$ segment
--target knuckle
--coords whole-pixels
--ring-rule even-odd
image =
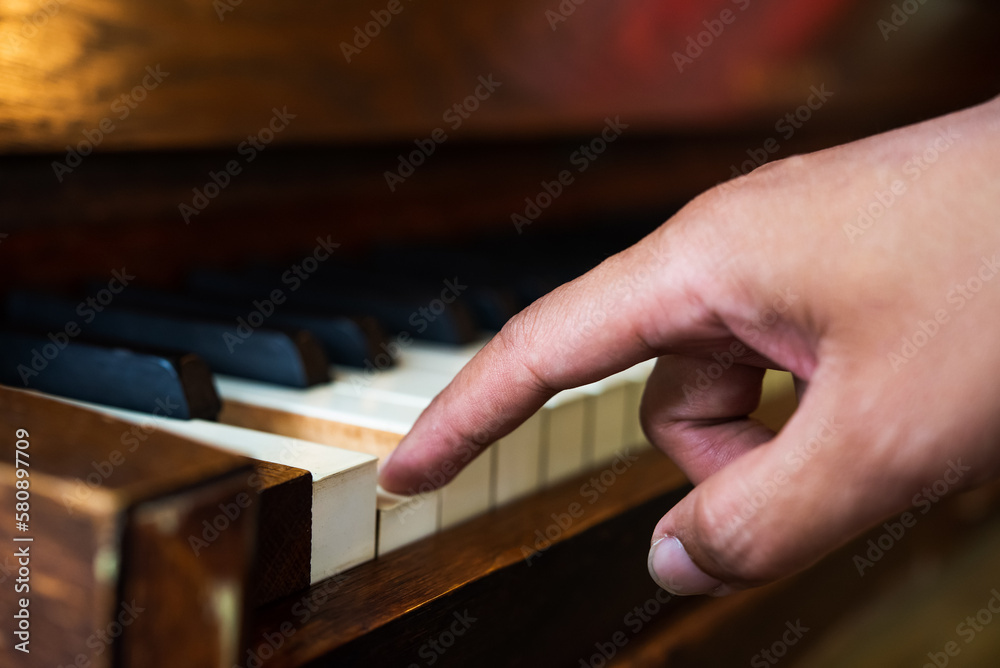
[[[534,308],[529,307],[513,317],[505,324],[494,338],[494,342],[508,359],[522,359],[525,352],[537,335],[538,319]]]
[[[497,346],[501,352],[503,359],[512,362],[526,371],[531,381],[541,390],[551,390],[552,386],[542,360],[536,358],[537,341],[543,340],[537,306],[532,305],[509,320],[494,338],[492,344]]]
[[[712,187],[694,201],[702,200],[703,204],[737,213],[746,206],[759,202],[760,194],[771,190],[776,186],[786,185],[789,173],[800,177],[811,167],[810,156],[796,154],[767,162],[746,173]]]
[[[751,173],[756,173],[758,177],[780,177],[780,174],[775,175],[774,172],[789,171],[798,172],[806,168],[808,160],[807,156],[799,154],[795,154],[771,161],[764,164],[759,167]]]

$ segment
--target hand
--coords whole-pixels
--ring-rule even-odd
[[[997,477],[1000,466],[1000,98],[984,105],[843,146],[775,162],[698,197],[644,240],[543,298],[511,320],[430,405],[381,471],[381,485],[393,492],[409,489],[473,444],[496,440],[512,430],[559,390],[592,382],[648,358],[659,357],[643,396],[642,422],[649,439],[676,461],[697,486],[655,526],[649,563],[652,576],[677,594],[720,593],[762,584],[803,569],[868,527],[911,506],[920,490],[943,479],[954,490]],[[746,416],[757,406],[764,367],[790,370],[805,388],[797,412],[777,435]],[[694,375],[737,341],[751,349],[705,391],[692,392]]]

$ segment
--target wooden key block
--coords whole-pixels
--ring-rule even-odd
[[[0,596],[0,617],[13,620],[22,597],[29,601],[31,665],[113,665],[157,666],[234,665],[239,659],[246,603],[244,593],[251,563],[257,507],[252,505],[234,512],[207,550],[196,556],[188,540],[217,519],[221,507],[252,491],[247,480],[254,471],[248,460],[163,432],[152,432],[135,450],[123,445],[132,425],[104,415],[29,392],[0,388],[0,425],[8,440],[0,455],[0,502],[14,510],[17,491],[30,494],[26,531],[16,531],[13,519],[0,524],[0,541],[9,546],[25,546],[29,552],[30,589],[21,596]],[[21,665],[25,655],[14,650],[9,632],[0,647],[3,665]],[[131,622],[97,648],[93,641],[123,615]],[[27,490],[15,487],[19,479],[29,481]],[[17,477],[18,469],[30,471],[28,477]],[[14,538],[33,538],[31,542],[14,542]]]

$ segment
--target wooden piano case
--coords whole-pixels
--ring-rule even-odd
[[[24,635],[4,633],[0,646],[5,665],[119,666],[221,665],[235,659],[243,640],[242,609],[256,538],[256,506],[251,505],[227,520],[208,550],[192,551],[189,537],[202,534],[203,522],[214,522],[221,509],[250,490],[249,479],[253,472],[248,461],[154,431],[140,449],[122,446],[129,425],[27,392],[0,388],[0,420],[6,440],[0,465],[0,499],[12,515],[0,530],[4,546],[5,593],[0,599],[0,610]]]
[[[90,1],[4,4],[0,12],[0,279],[4,287],[62,288],[125,266],[147,284],[171,286],[191,268],[289,257],[329,234],[350,255],[386,239],[449,243],[489,234],[530,239],[543,232],[598,233],[578,221],[601,219],[610,225],[635,213],[665,217],[690,197],[763,161],[838,143],[983,100],[998,93],[997,7],[987,2],[924,3],[913,15],[868,3],[736,3],[552,2],[463,3],[452,0],[328,3],[218,0],[213,3]],[[103,657],[104,665],[546,665],[730,665],[751,662],[798,619],[811,629],[790,649],[786,664],[818,665],[862,635],[845,621],[904,591],[942,581],[959,554],[992,536],[995,504],[989,489],[940,507],[866,577],[857,577],[852,560],[881,529],[856,540],[809,571],[779,584],[725,599],[674,600],[657,591],[644,571],[649,531],[684,488],[674,467],[651,453],[543,550],[536,549],[537,536],[580,498],[576,479],[248,613],[248,636],[236,641],[238,625],[207,634],[227,646],[157,636],[159,624],[192,624],[174,606],[197,599],[208,573],[191,574],[191,589],[170,586],[163,574],[171,553],[153,517],[177,493],[198,500],[185,523],[240,486],[241,463],[213,453],[184,458],[156,485],[97,493],[86,514],[68,516],[58,502],[60,476],[82,475],[54,456],[70,445],[96,459],[116,442],[112,427],[78,416],[34,422],[29,430],[40,471],[34,488],[39,536],[50,542],[37,559],[37,617],[54,620],[34,634],[47,665],[72,665],[72,652],[117,612],[116,602],[147,596],[157,600]],[[571,168],[574,181],[525,227],[514,224],[541,188]],[[629,126],[582,171],[572,158],[613,120]],[[824,84],[833,96],[789,134],[777,124]],[[233,534],[226,578],[243,579],[249,527]],[[690,46],[722,11],[750,6],[699,52]],[[4,393],[0,405],[8,438],[22,424],[25,399]],[[3,499],[11,497],[11,449],[4,445]],[[430,141],[434,149],[409,173],[400,166]],[[0,607],[9,621],[14,599],[5,582]],[[116,578],[91,567],[114,562]],[[475,92],[491,75],[500,86]],[[5,521],[0,537],[6,545],[12,528]]]

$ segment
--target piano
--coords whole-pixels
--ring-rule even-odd
[[[974,103],[997,94],[996,8],[985,2],[889,5],[714,2],[615,3],[337,3],[161,3],[154,7],[90,0],[0,8],[0,177],[0,276],[4,302],[0,412],[7,439],[0,462],[0,497],[11,516],[0,524],[0,649],[5,665],[121,666],[730,665],[880,665],[931,660],[957,622],[926,613],[936,602],[961,617],[989,599],[990,547],[997,544],[997,490],[989,487],[945,500],[887,550],[881,525],[793,579],[723,599],[676,599],[657,589],[644,568],[651,527],[688,485],[670,461],[646,445],[636,419],[644,367],[560,395],[441,490],[401,501],[378,495],[375,470],[433,395],[512,311],[646,233],[693,195],[772,159],[827,146]],[[758,417],[778,427],[795,405],[787,376],[769,375]],[[857,554],[873,564],[858,573]]]

